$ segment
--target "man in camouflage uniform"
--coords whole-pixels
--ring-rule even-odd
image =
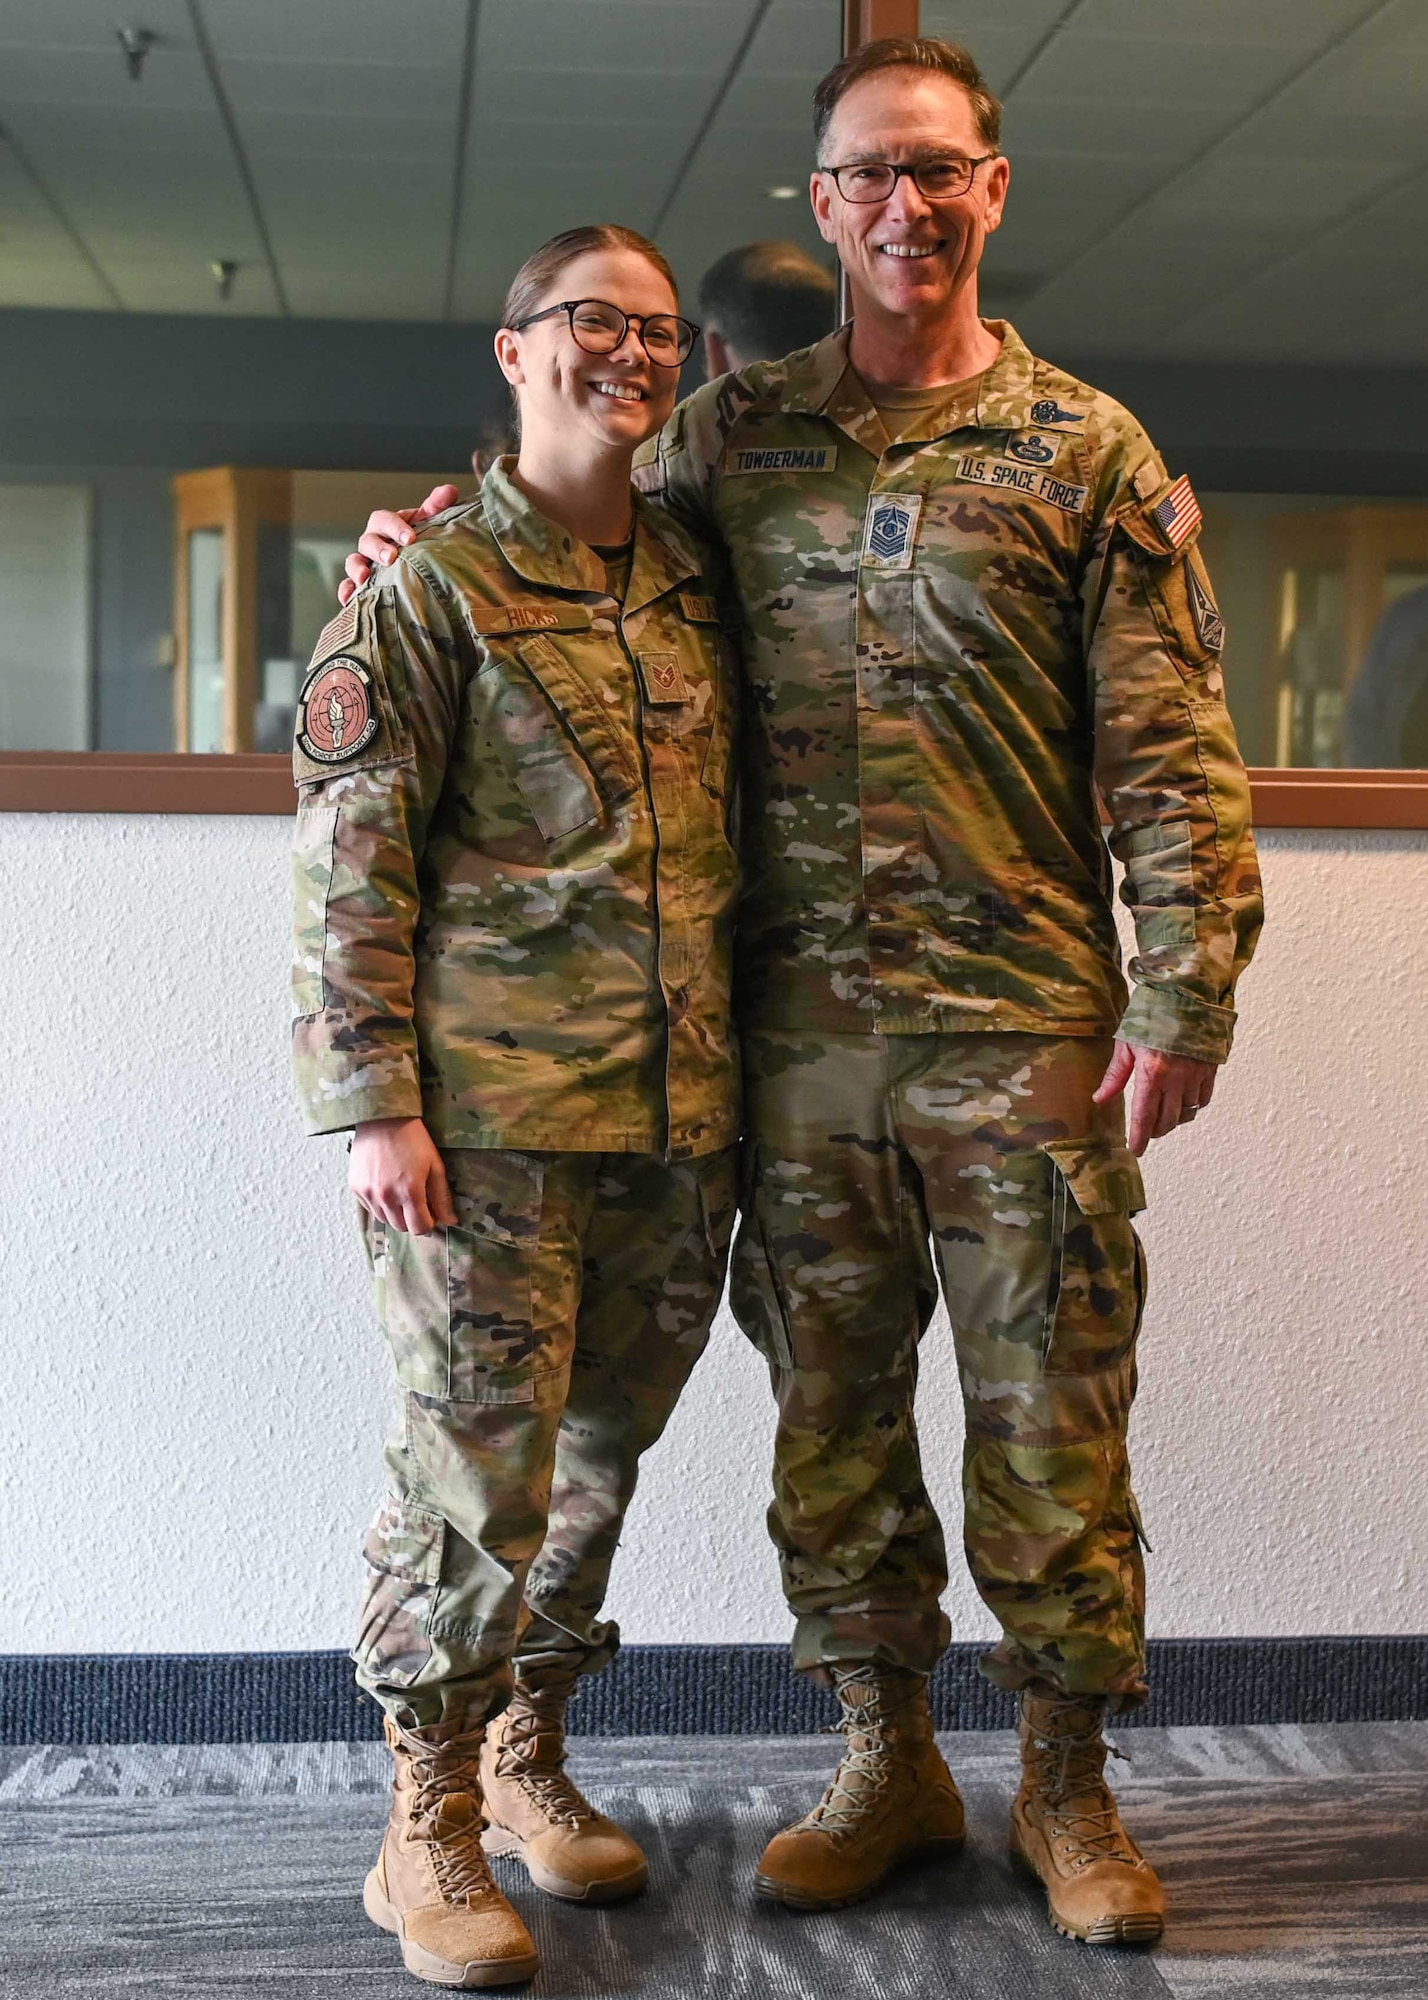
[[[821,1805],[770,1844],[758,1871],[761,1892],[801,1908],[852,1900],[912,1848],[961,1838],[961,1806],[931,1739],[924,1681],[948,1640],[943,1535],[922,1481],[913,1411],[918,1345],[942,1280],[966,1403],[965,1544],[974,1580],[1004,1633],[984,1671],[1022,1697],[1026,1777],[1013,1816],[1013,1848],[1045,1882],[1055,1923],[1101,1943],[1157,1937],[1163,1900],[1103,1784],[1102,1715],[1144,1699],[1142,1539],[1125,1456],[1145,1267],[1130,1217],[1144,1205],[1140,1169],[1126,1143],[1118,1092],[1137,1070],[1136,1149],[1202,1107],[1231,1044],[1233,985],[1253,949],[1261,914],[1246,788],[1219,674],[1223,632],[1196,541],[1199,508],[1120,405],[1031,355],[1010,326],[976,319],[975,265],[1006,193],[994,102],[966,52],[929,41],[872,44],[820,86],[815,212],[850,276],[853,324],[805,352],[714,381],[679,408],[641,470],[646,491],[727,549],[742,620],[749,718],[738,983],[746,1079],[746,1174],[733,1307],[770,1364],[780,1412],[771,1525],[796,1623],[795,1662],[838,1687],[850,1750]],[[1133,997],[1121,978],[1098,793],[1138,931]]]
[[[680,528],[641,501],[626,576],[546,519],[515,485],[505,460],[488,472],[480,499],[448,514],[323,633],[299,706],[295,1069],[309,1133],[421,1120],[441,1154],[435,1192],[397,1217],[363,1213],[364,1237],[404,1399],[387,1454],[391,1490],[366,1539],[369,1580],[356,1651],[359,1681],[383,1706],[397,1767],[397,1811],[365,1897],[372,1920],[401,1933],[408,1969],[443,1984],[527,1978],[537,1964],[528,1933],[485,1874],[484,1847],[521,1856],[539,1887],[574,1901],[613,1901],[642,1887],[647,1865],[632,1837],[592,1810],[562,1769],[561,1715],[574,1680],[614,1657],[619,1631],[599,1611],[641,1453],[657,1439],[705,1342],[721,1292],[734,1211],[738,1081],[728,1002],[735,867],[727,823],[732,711],[714,600]]]
[[[740,1322],[768,1359],[780,1413],[770,1522],[796,1624],[795,1664],[837,1688],[849,1749],[822,1801],[762,1856],[759,1891],[795,1907],[824,1908],[863,1896],[907,1853],[961,1842],[963,1808],[933,1740],[925,1682],[947,1642],[944,1536],[923,1484],[913,1410],[918,1346],[942,1282],[965,1397],[964,1542],[974,1582],[1003,1629],[983,1671],[1021,1699],[1024,1780],[1012,1812],[1012,1850],[1044,1883],[1054,1924],[1092,1943],[1145,1941],[1161,1934],[1164,1897],[1104,1784],[1103,1716],[1145,1698],[1142,1539],[1125,1450],[1146,1271],[1131,1218],[1144,1204],[1138,1154],[1207,1104],[1233,1035],[1235,990],[1262,919],[1247,792],[1219,672],[1224,632],[1198,548],[1199,507],[1120,404],[1030,354],[1011,326],[977,317],[976,266],[1007,194],[997,106],[967,51],[930,39],[874,42],[834,70],[816,93],[815,214],[850,278],[852,325],[802,353],[713,381],[680,407],[636,474],[647,493],[726,549],[742,625],[748,727],[742,764],[745,885],[736,976],[746,1081],[746,1175],[731,1297]],[[1133,995],[1121,976],[1100,800],[1138,934]],[[359,578],[402,522],[376,515],[348,569]],[[1130,1147],[1119,1098],[1135,1074]]]

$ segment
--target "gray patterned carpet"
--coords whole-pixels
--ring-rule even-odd
[[[535,1931],[546,1965],[529,1992],[540,2000],[1046,2000],[1202,2000],[1368,2000],[1428,1997],[1428,1724],[1136,1731],[1117,1782],[1131,1823],[1165,1874],[1172,1915],[1165,1942],[1153,1955],[1094,1952],[1059,1939],[1046,1924],[1038,1896],[1005,1862],[1004,1816],[1016,1769],[1012,1739],[992,1733],[944,1740],[970,1805],[971,1841],[961,1860],[908,1871],[875,1902],[823,1918],[756,1905],[747,1882],[764,1837],[814,1797],[837,1751],[832,1739],[648,1739],[579,1742],[574,1760],[590,1792],[647,1844],[653,1885],[639,1903],[602,1914],[550,1904],[508,1863],[502,1878]],[[378,1745],[309,1744],[185,1748],[0,1750],[0,1992],[6,2000],[147,2000],[348,2000],[399,2000],[422,1990],[402,1972],[392,1941],[364,1920],[358,1894],[385,1816],[384,1754]]]

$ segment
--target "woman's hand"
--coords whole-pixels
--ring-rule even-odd
[[[422,1237],[436,1228],[454,1226],[457,1220],[442,1159],[421,1117],[378,1119],[357,1126],[349,1158],[349,1186],[367,1211],[399,1231]]]
[[[391,563],[401,549],[414,539],[417,528],[459,500],[459,489],[453,485],[445,484],[436,487],[418,507],[401,510],[374,510],[369,516],[367,527],[358,543],[358,552],[350,553],[345,560],[346,577],[338,585],[338,601],[344,606],[359,588],[369,580],[376,567]]]

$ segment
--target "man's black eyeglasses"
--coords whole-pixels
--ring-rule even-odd
[[[889,199],[901,177],[909,177],[928,200],[945,200],[962,196],[972,187],[977,167],[1000,156],[995,152],[973,159],[959,158],[918,162],[912,165],[897,165],[886,162],[868,161],[820,169],[832,177],[843,200],[856,204],[873,204]]]
[[[629,315],[606,301],[589,299],[559,303],[511,324],[510,330],[517,331],[558,315],[566,314],[572,336],[584,350],[596,354],[610,354],[622,346],[632,326],[648,358],[658,366],[679,367],[688,357],[700,332],[698,325],[676,314]]]

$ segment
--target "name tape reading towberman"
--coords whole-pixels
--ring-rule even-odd
[[[958,461],[956,470],[958,478],[989,487],[1010,489],[1047,502],[1066,511],[1079,513],[1085,511],[1089,487],[1068,483],[1028,465],[974,454],[965,454]]]
[[[726,475],[775,472],[811,473],[831,471],[836,467],[837,447],[782,448],[736,449],[726,452],[723,469]]]

